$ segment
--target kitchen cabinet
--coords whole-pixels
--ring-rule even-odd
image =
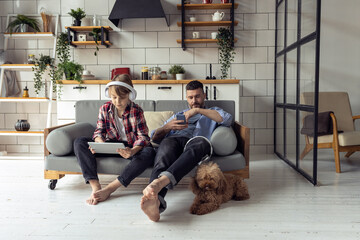
[[[214,26],[226,26],[230,27],[230,31],[232,32],[233,39],[233,43],[237,42],[237,39],[234,38],[234,26],[237,26],[238,21],[234,21],[234,11],[239,5],[232,0],[231,3],[217,4],[214,3],[210,4],[185,4],[183,0],[182,3],[177,5],[178,10],[181,10],[181,22],[177,22],[177,24],[181,29],[182,34],[182,39],[177,39],[177,43],[181,43],[181,44],[184,51],[187,43],[215,43],[218,41],[215,39],[186,39],[185,35],[185,31],[186,27],[193,27]],[[221,9],[230,9],[230,21],[196,21],[194,22],[186,21],[186,10],[218,10]]]
[[[146,85],[146,99],[151,100],[176,100],[183,99],[182,96],[182,84],[148,84],[150,85]]]
[[[74,105],[77,100],[88,99],[103,99],[104,102],[111,99],[105,97],[104,94],[105,86],[111,80],[84,80],[82,85],[80,86],[74,81],[70,80],[63,80],[63,93],[61,99],[58,99],[57,103],[58,111],[58,124],[63,124],[75,121],[75,112]],[[133,80],[134,87],[137,92],[137,100],[177,100],[181,99],[186,100],[186,84],[192,80]],[[234,100],[236,109],[238,109],[236,112],[235,120],[239,120],[239,104],[240,90],[239,80],[233,79],[228,79],[224,80],[200,80],[204,85],[205,93],[207,90],[207,100]],[[75,87],[85,87],[87,88],[79,90]]]

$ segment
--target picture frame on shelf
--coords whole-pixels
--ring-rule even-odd
[[[87,39],[87,35],[85,34],[78,34],[78,41],[86,41]]]

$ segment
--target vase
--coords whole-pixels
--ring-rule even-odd
[[[176,74],[176,80],[184,80],[185,78],[185,74]]]
[[[28,25],[26,24],[20,24],[19,27],[20,32],[27,32],[28,30]]]
[[[18,131],[28,131],[30,128],[30,124],[26,121],[28,120],[21,120],[19,119],[15,124],[15,129]]]
[[[81,20],[76,20],[75,18],[73,25],[74,26],[81,26]]]

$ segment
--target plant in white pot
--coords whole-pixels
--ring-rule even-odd
[[[174,79],[176,76],[176,80],[181,80],[185,79],[185,70],[183,66],[179,65],[174,65],[170,67],[169,71],[170,75],[171,73]],[[173,76],[176,75],[175,77]]]

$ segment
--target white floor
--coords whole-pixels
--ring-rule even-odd
[[[89,187],[84,184],[81,176],[67,176],[59,181],[54,192],[47,188],[48,181],[43,180],[43,162],[36,160],[0,160],[0,240],[29,239],[64,239],[68,240],[77,239],[252,239],[300,239],[304,240],[315,239],[327,240],[332,239],[350,240],[360,239],[360,153],[355,153],[351,160],[342,160],[343,173],[336,175],[332,155],[319,158],[319,186],[314,187],[301,176],[273,155],[263,156],[251,156],[251,178],[247,180],[251,196],[250,200],[239,202],[232,201],[222,205],[220,209],[210,214],[202,216],[191,215],[188,211],[193,199],[193,194],[188,190],[186,185],[181,185],[167,195],[168,209],[161,215],[161,221],[157,223],[150,222],[140,209],[139,205],[143,184],[139,183],[132,185],[127,190],[119,190],[107,201],[95,206],[88,206],[84,202],[90,193]],[[101,178],[105,184],[114,179],[114,176],[102,176]]]

